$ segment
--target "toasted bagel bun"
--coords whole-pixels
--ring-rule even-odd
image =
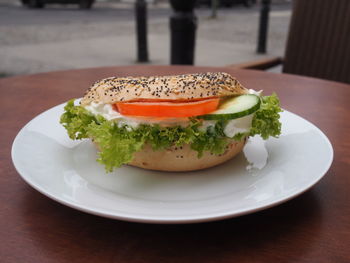
[[[154,151],[150,145],[146,144],[141,151],[136,152],[132,161],[128,165],[150,170],[166,171],[173,172],[180,172],[200,170],[216,166],[225,162],[231,159],[241,152],[246,144],[247,138],[245,138],[240,141],[233,141],[227,145],[226,151],[222,154],[216,155],[209,152],[204,152],[202,157],[198,158],[198,153],[190,148],[190,145],[186,144],[182,146],[173,146],[165,150],[159,151]],[[99,151],[100,149],[99,145],[93,141],[94,144]]]
[[[83,106],[88,105],[92,102],[102,102],[106,104],[112,104],[118,102],[145,100],[182,100],[187,101],[213,97],[219,97],[246,94],[247,90],[234,78],[230,74],[222,72],[217,72],[213,73],[203,73],[169,76],[137,77],[112,77],[101,80],[93,84],[87,91],[81,102]]]
[[[164,171],[191,171],[203,169],[215,166],[225,162],[232,158],[242,151],[246,141],[246,139],[238,142],[232,141],[227,147],[226,151],[220,155],[215,155],[205,151],[202,157],[198,158],[198,153],[191,149],[189,145],[186,145],[179,147],[174,146],[164,151],[153,151],[151,147],[147,145],[140,151],[134,154],[134,158],[129,165],[130,165],[146,169]]]

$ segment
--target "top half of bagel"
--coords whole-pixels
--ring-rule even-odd
[[[247,91],[237,80],[228,73],[220,72],[209,72],[207,73],[201,73],[181,75],[167,76],[137,77],[112,77],[100,80],[95,83],[89,88],[81,101],[81,105],[85,106],[93,102],[101,102],[107,104],[113,104],[118,102],[137,101],[144,100],[189,101],[214,97],[221,97],[245,94]]]

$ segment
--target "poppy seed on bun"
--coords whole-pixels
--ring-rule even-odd
[[[81,101],[81,105],[87,105],[93,102],[102,102],[108,104],[113,104],[117,102],[121,102],[143,100],[165,100],[188,101],[213,97],[219,97],[245,94],[247,91],[237,80],[228,73],[220,72],[210,73],[201,73],[170,76],[134,77],[111,77],[96,82],[90,87]]]

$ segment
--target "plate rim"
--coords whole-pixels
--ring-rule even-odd
[[[44,111],[33,118],[22,127],[13,141],[11,149],[11,156],[12,162],[17,172],[24,181],[33,188],[45,196],[59,203],[82,212],[108,218],[131,222],[155,224],[180,224],[201,223],[220,220],[237,217],[261,211],[284,203],[306,192],[321,180],[329,170],[334,160],[334,149],[329,139],[321,129],[311,122],[302,117],[301,116],[287,110],[283,109],[284,112],[296,116],[312,126],[325,141],[329,151],[329,160],[323,173],[322,173],[313,181],[301,188],[296,189],[286,197],[281,197],[272,202],[267,203],[254,208],[244,208],[233,211],[229,210],[225,212],[218,212],[213,215],[204,215],[206,214],[192,216],[178,217],[170,219],[157,216],[134,216],[130,213],[127,215],[116,214],[103,209],[89,208],[89,206],[72,202],[63,198],[56,197],[52,192],[46,190],[33,182],[29,177],[24,175],[25,173],[16,163],[15,150],[19,139],[23,134],[28,126],[38,118],[48,112],[57,108],[63,107],[66,103],[62,103]]]

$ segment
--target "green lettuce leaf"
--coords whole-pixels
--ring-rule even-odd
[[[186,144],[190,144],[192,149],[197,150],[199,158],[205,151],[209,151],[215,154],[219,154],[223,153],[228,142],[227,138],[223,136],[222,125],[219,121],[213,130],[203,131],[197,130],[201,122],[192,118],[187,127],[176,126],[174,127],[161,127],[158,125],[141,125],[134,129],[128,126],[119,127],[116,122],[106,120],[101,116],[94,116],[81,106],[74,106],[74,100],[70,100],[64,108],[65,111],[61,117],[60,122],[66,129],[70,138],[75,139],[91,138],[98,147],[99,151],[98,162],[104,165],[107,172],[111,172],[115,168],[119,167],[123,164],[129,163],[132,159],[134,153],[140,150],[146,143],[150,144],[153,150],[162,150],[174,145],[179,146]]]
[[[261,97],[261,105],[259,110],[255,112],[252,123],[252,127],[249,133],[249,136],[260,135],[263,139],[267,140],[270,136],[274,137],[278,137],[281,133],[281,123],[279,119],[280,115],[279,113],[283,111],[280,107],[280,103],[277,96],[274,92],[271,96],[265,96]]]
[[[95,116],[82,107],[74,104],[74,100],[70,100],[67,104],[61,117],[60,122],[65,128],[70,138],[76,140],[87,138],[92,139],[99,149],[99,153],[98,162],[104,165],[107,172],[111,172],[115,168],[128,163],[132,160],[134,153],[140,151],[145,144],[150,144],[153,150],[162,150],[174,145],[178,146],[189,144],[192,149],[198,152],[199,158],[207,151],[217,155],[224,153],[231,139],[227,138],[224,133],[224,127],[228,121],[217,121],[216,125],[204,131],[197,128],[201,125],[201,121],[194,118],[191,119],[187,127],[176,126],[172,127],[162,127],[158,125],[140,125],[136,128],[125,126],[119,126],[116,122],[107,120],[101,116]],[[281,131],[281,125],[279,121],[279,114],[282,110],[279,106],[279,101],[276,94],[269,96],[261,97],[261,107],[256,113],[253,119],[250,132],[236,134],[233,139],[239,141],[248,136],[252,136],[259,134],[266,140],[270,135],[275,137],[279,135]]]
[[[79,139],[88,138],[87,132],[89,123],[97,122],[96,117],[88,112],[87,110],[82,107],[74,105],[74,98],[68,102],[64,108],[64,112],[60,118],[60,122],[64,127],[67,131],[69,137],[74,140]]]
[[[90,123],[87,130],[88,136],[95,142],[99,149],[99,156],[97,161],[104,165],[107,172],[111,172],[115,167],[119,167],[123,164],[127,163],[131,161],[134,153],[140,150],[145,142],[145,138],[137,133],[127,131],[126,127],[122,128],[118,128],[113,122],[109,121],[105,121],[100,124],[98,124],[95,122]]]

